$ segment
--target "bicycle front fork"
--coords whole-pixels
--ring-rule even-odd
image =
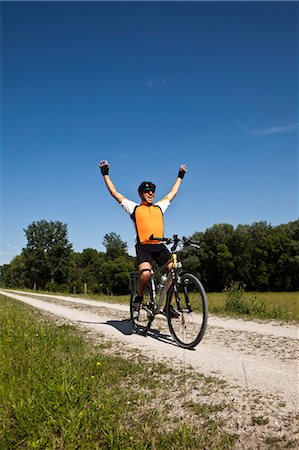
[[[191,305],[189,297],[188,289],[183,280],[183,296],[184,294],[183,302],[185,302],[187,311],[190,313],[193,311]],[[179,293],[177,284],[175,283],[174,282],[173,289],[174,293],[177,307],[178,311],[182,311],[183,309],[181,303],[180,293]]]

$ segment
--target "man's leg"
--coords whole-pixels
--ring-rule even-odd
[[[166,269],[167,267],[167,273],[170,272],[173,266],[173,263],[171,262],[167,265]]]
[[[151,275],[151,264],[148,262],[144,262],[139,265],[139,274],[137,284],[137,289],[138,293],[137,294],[132,305],[133,305],[134,310],[139,311],[140,306],[143,300],[143,295],[149,279]]]
[[[148,282],[151,276],[151,271],[152,267],[150,263],[148,262],[144,262],[139,264],[139,274],[137,286],[139,296],[142,297],[146,288]]]

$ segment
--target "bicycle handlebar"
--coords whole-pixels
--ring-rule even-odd
[[[200,248],[199,243],[198,241],[193,241],[186,237],[179,238],[178,235],[174,234],[172,238],[158,237],[153,236],[153,233],[149,238],[149,240],[157,240],[169,244],[173,243],[174,244],[171,249],[173,253],[176,249],[179,243],[182,242],[184,246],[193,246],[197,248]]]

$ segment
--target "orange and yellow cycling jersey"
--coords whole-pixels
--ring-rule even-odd
[[[156,244],[160,241],[153,241],[148,239],[152,235],[159,237],[164,237],[164,226],[163,215],[170,203],[169,199],[166,196],[165,198],[150,206],[144,203],[138,204],[128,199],[124,198],[122,201],[121,206],[129,213],[132,220],[136,229],[136,240],[142,244]]]

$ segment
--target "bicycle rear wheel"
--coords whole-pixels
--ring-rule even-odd
[[[170,331],[174,339],[180,347],[190,349],[196,346],[203,338],[207,324],[208,308],[206,294],[202,285],[197,277],[189,273],[183,273],[180,278],[180,282],[173,283],[168,292],[167,301],[167,318]],[[179,317],[172,317],[177,314]],[[174,315],[174,312],[179,313]]]
[[[138,311],[134,309],[132,304],[134,301],[134,295],[131,294],[130,301],[130,314],[131,322],[134,328],[137,333],[145,335],[150,328],[152,322],[154,318],[154,309],[152,299],[151,287],[149,283],[143,297],[143,301]]]

